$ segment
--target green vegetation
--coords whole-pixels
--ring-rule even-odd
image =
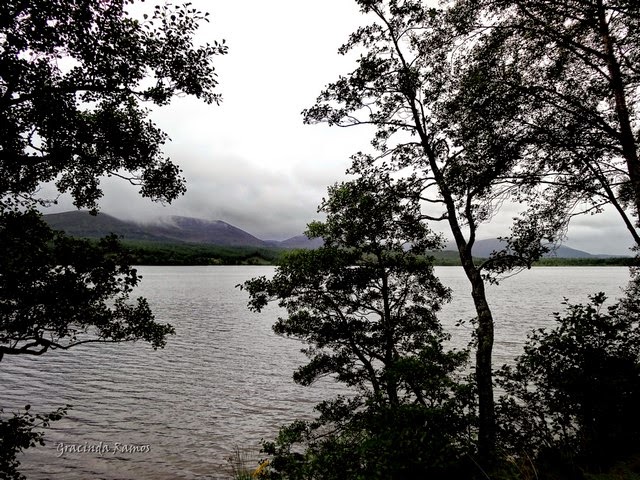
[[[68,406],[46,414],[34,414],[30,412],[30,405],[26,405],[23,412],[17,413],[5,420],[0,421],[0,478],[11,480],[21,480],[25,478],[17,471],[20,463],[16,456],[16,452],[38,445],[44,445],[44,434],[41,429],[49,427],[51,422],[59,420],[66,414]],[[0,415],[4,411],[0,409]]]
[[[129,295],[141,279],[127,261],[127,256],[113,235],[95,243],[73,238],[49,228],[36,209],[55,203],[53,199],[41,196],[43,183],[54,183],[59,192],[69,192],[76,206],[95,210],[103,193],[99,181],[104,176],[117,177],[139,187],[141,196],[168,203],[186,191],[180,169],[161,150],[168,136],[149,119],[151,106],[167,105],[175,95],[189,95],[210,103],[220,102],[212,57],[227,53],[224,43],[198,45],[193,40],[200,23],[209,18],[190,6],[159,5],[138,20],[129,15],[130,0],[73,1],[63,0],[2,0],[0,8],[0,361],[7,355],[41,355],[53,349],[66,349],[88,342],[148,341],[155,348],[162,347],[174,328],[157,323],[145,299],[129,300]],[[42,429],[65,414],[64,409],[48,414],[3,412],[0,408],[0,479],[22,479],[17,453],[42,442]]]
[[[557,267],[572,266],[633,266],[637,264],[637,260],[633,257],[612,257],[602,258],[596,257],[574,258],[543,257],[533,262],[531,266]],[[458,253],[453,251],[437,251],[429,253],[433,258],[433,264],[437,266],[460,266],[461,264]],[[474,257],[473,260],[476,265],[480,265],[488,259],[482,258]]]
[[[443,343],[449,339],[436,317],[442,303],[449,300],[449,292],[434,275],[432,264],[420,253],[438,246],[440,239],[419,221],[419,204],[401,202],[402,185],[394,185],[388,176],[367,177],[332,187],[322,209],[327,215],[326,222],[309,224],[309,236],[324,238],[325,244],[317,250],[300,250],[284,255],[273,278],[259,277],[242,284],[250,295],[249,308],[259,311],[273,300],[286,310],[287,315],[279,318],[273,328],[277,334],[302,340],[308,363],[295,370],[294,380],[301,385],[309,385],[319,378],[330,375],[351,389],[353,395],[327,399],[315,407],[319,415],[314,421],[296,421],[282,428],[276,440],[262,444],[271,461],[262,476],[268,478],[341,480],[347,478],[378,479],[430,478],[463,473],[475,470],[470,459],[476,456],[475,443],[477,417],[473,397],[473,384],[462,374],[468,361],[468,351],[447,350]]]
[[[534,266],[633,266],[637,264],[637,259],[632,257],[621,257],[599,258],[594,257],[584,258],[555,258],[542,258],[533,263]]]
[[[501,448],[514,458],[535,459],[538,472],[543,478],[563,472],[561,478],[580,478],[584,472],[601,472],[612,468],[617,462],[627,460],[640,452],[640,328],[637,302],[627,298],[605,309],[605,295],[600,293],[591,297],[587,305],[566,305],[565,315],[555,314],[556,327],[549,330],[542,329],[532,332],[524,348],[524,352],[512,366],[503,366],[496,376],[497,383],[505,392],[498,402],[498,413]]]
[[[121,242],[129,252],[132,264],[141,265],[278,265],[283,255],[290,250],[275,247],[269,248],[220,246],[200,244],[147,242],[126,240]],[[543,258],[533,263],[533,266],[629,266],[634,264],[634,259],[630,257],[623,257],[601,258],[592,257],[588,258]],[[461,266],[458,252],[446,250],[429,251],[428,257],[432,257],[432,264],[436,266]],[[475,264],[481,264],[484,259],[474,258]]]
[[[197,244],[187,244],[147,242],[139,241],[123,241],[122,243],[129,253],[131,263],[137,265],[265,265],[271,265],[276,264],[283,253],[283,249],[273,248],[239,247],[231,247]]]
[[[255,467],[256,464],[260,464],[260,455],[258,451],[254,449],[243,448],[236,446],[232,455],[227,458],[227,464],[229,465],[231,472],[231,478],[234,480],[249,480],[256,479],[257,474],[267,465]]]

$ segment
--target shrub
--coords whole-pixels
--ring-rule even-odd
[[[573,467],[605,468],[615,461],[637,451],[640,446],[640,332],[636,310],[629,307],[636,302],[630,297],[608,308],[603,307],[606,299],[603,292],[590,297],[588,305],[567,305],[566,315],[555,314],[557,326],[548,332],[540,328],[530,336],[523,353],[513,366],[504,366],[496,377],[498,385],[506,391],[498,405],[502,441],[505,448],[516,455],[529,454],[537,456],[539,464]]]

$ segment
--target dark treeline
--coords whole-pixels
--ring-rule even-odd
[[[212,265],[278,265],[283,254],[288,251],[280,248],[230,247],[211,245],[123,241],[123,245],[129,253],[132,264],[139,265],[193,266]],[[632,266],[635,258],[629,257],[621,257],[599,258],[594,257],[582,258],[560,258],[553,257],[540,259],[532,265],[537,266]],[[433,266],[461,266],[460,259],[456,252],[452,251],[441,250],[429,253],[433,258]],[[486,259],[476,258],[475,262],[480,263]]]
[[[124,245],[129,254],[132,264],[137,265],[195,266],[210,265],[271,265],[276,264],[282,253],[283,249],[271,248],[239,247],[230,247],[210,245],[139,242],[124,241]]]

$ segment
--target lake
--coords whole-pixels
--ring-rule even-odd
[[[21,458],[27,479],[115,479],[148,480],[231,478],[227,459],[237,448],[257,450],[260,438],[271,439],[280,425],[296,418],[309,417],[315,404],[344,390],[328,379],[309,387],[296,386],[291,379],[292,371],[305,360],[298,341],[276,337],[270,329],[279,309],[270,306],[261,315],[246,310],[247,294],[234,286],[252,277],[273,274],[273,267],[214,266],[210,267],[138,267],[144,279],[135,294],[147,297],[159,321],[174,324],[177,333],[163,350],[154,351],[146,343],[87,345],[64,352],[50,352],[41,357],[5,357],[0,364],[0,405],[8,412],[31,403],[33,412],[46,412],[69,403],[73,406],[68,415],[46,432],[47,445],[29,450]],[[553,325],[552,312],[562,310],[563,296],[574,302],[586,302],[586,295],[603,290],[611,299],[620,296],[629,276],[625,267],[538,267],[509,278],[487,290],[496,322],[495,367],[519,355],[528,330]],[[474,316],[468,283],[460,267],[437,267],[437,274],[454,292],[453,301],[445,307],[440,317],[453,336],[452,346],[464,347],[470,339],[471,324],[455,327],[456,321]]]

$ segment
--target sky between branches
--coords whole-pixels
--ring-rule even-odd
[[[319,218],[316,210],[329,185],[346,178],[344,172],[350,163],[349,156],[357,151],[370,149],[371,130],[364,127],[343,129],[321,125],[303,125],[300,112],[311,105],[324,86],[352,68],[354,57],[340,57],[336,51],[356,27],[366,22],[351,0],[192,0],[194,7],[211,13],[211,23],[204,23],[197,40],[210,42],[224,38],[229,46],[229,54],[215,59],[224,101],[221,106],[208,105],[191,98],[175,98],[170,106],[155,110],[151,117],[171,138],[164,151],[182,168],[187,179],[187,194],[169,206],[161,206],[139,197],[135,187],[114,180],[104,181],[105,195],[101,202],[102,211],[123,219],[149,220],[167,215],[181,215],[225,221],[263,239],[282,239],[302,233],[308,221]],[[594,253],[628,254],[631,241],[617,215],[610,213],[576,218],[570,227],[567,245]],[[509,208],[481,230],[481,239],[505,235],[515,209]],[[73,209],[69,199],[63,195],[58,206],[48,209],[45,214]],[[147,1],[133,7],[136,15],[153,9],[154,2]]]

